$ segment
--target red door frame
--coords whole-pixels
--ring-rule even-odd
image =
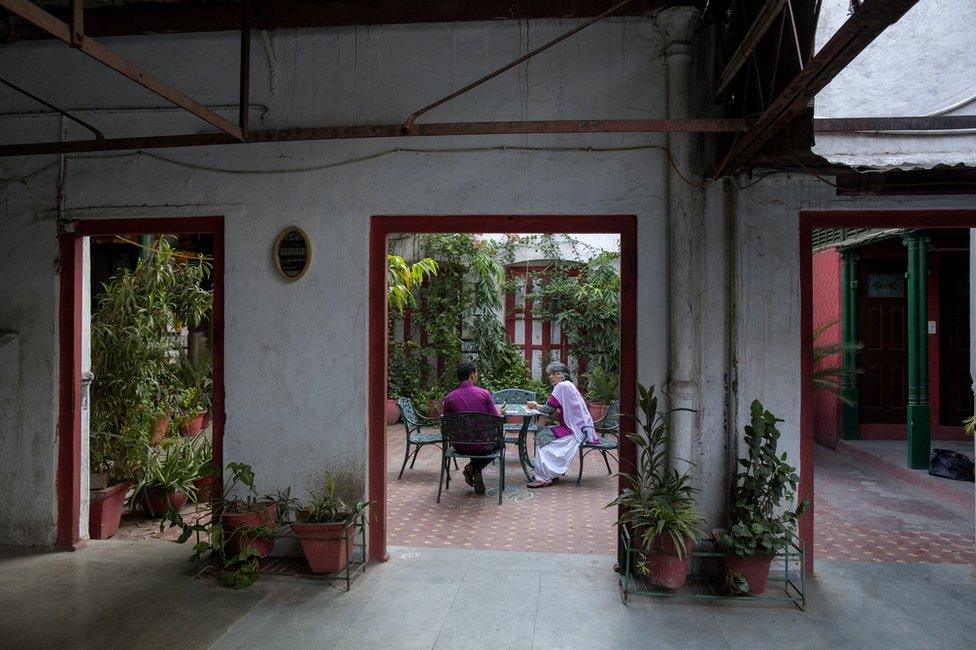
[[[962,228],[967,229],[976,228],[976,209],[943,210],[876,210],[800,211],[799,216],[799,248],[801,307],[801,360],[801,405],[800,422],[801,426],[799,499],[808,499],[811,505],[809,516],[801,517],[799,528],[800,537],[805,546],[807,570],[812,572],[814,567],[814,480],[813,367],[813,306],[812,302],[813,272],[812,229],[817,228]]]
[[[637,274],[636,270],[637,222],[635,215],[586,216],[582,215],[528,215],[522,216],[488,215],[395,216],[380,215],[370,218],[369,252],[368,407],[368,497],[371,503],[369,538],[370,558],[384,562],[388,558],[387,547],[386,430],[384,410],[386,395],[387,324],[386,271],[387,237],[394,233],[524,233],[619,234],[621,251],[620,382],[621,418],[624,431],[633,430],[633,418],[625,415],[635,413],[636,387]],[[632,471],[636,457],[635,446],[626,437],[622,437],[620,451],[620,471]],[[619,483],[621,490],[626,486],[621,477]]]
[[[57,547],[68,550],[84,547],[79,531],[81,458],[81,361],[83,236],[123,234],[212,234],[214,254],[213,281],[214,288],[213,303],[213,436],[214,464],[219,472],[223,465],[224,397],[224,217],[210,217],[147,218],[84,220],[73,221],[69,230],[58,235],[60,257],[58,322],[59,326],[59,388],[57,489],[58,507]]]

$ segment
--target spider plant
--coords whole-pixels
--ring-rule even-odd
[[[646,388],[638,383],[639,433],[627,434],[637,447],[638,457],[637,473],[633,474],[621,473],[628,485],[607,507],[624,505],[624,511],[616,523],[630,528],[643,556],[659,548],[661,541],[668,538],[680,559],[690,551],[687,543],[703,536],[704,517],[697,507],[694,497],[696,490],[691,484],[688,472],[680,472],[672,467],[669,461],[670,436],[667,415],[659,412],[653,386]],[[646,563],[641,557],[636,565],[639,571],[646,574]]]

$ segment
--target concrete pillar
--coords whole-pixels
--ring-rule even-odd
[[[681,460],[692,461],[695,422],[696,398],[699,389],[695,364],[699,328],[697,324],[694,252],[698,230],[695,215],[697,190],[689,186],[679,175],[675,167],[690,178],[692,167],[692,133],[668,133],[668,145],[673,163],[668,172],[670,285],[670,373],[669,390],[672,409],[688,409],[675,411],[672,416],[672,446],[671,455],[677,469],[684,470],[688,466]],[[692,42],[700,13],[695,7],[677,6],[660,11],[656,16],[656,22],[666,41],[664,54],[667,72],[668,118],[692,118],[690,95],[693,54]]]
[[[931,414],[928,399],[928,375],[927,292],[927,253],[928,237],[917,233],[911,233],[904,236],[904,243],[908,250],[907,288],[908,332],[908,357],[907,454],[907,466],[912,469],[923,469],[929,466],[931,427]]]
[[[843,250],[841,254],[842,313],[841,317],[842,343],[846,348],[856,343],[857,339],[857,264],[858,256],[851,251]],[[842,437],[846,440],[859,439],[859,413],[857,402],[859,395],[856,375],[845,375],[841,377],[842,392],[854,404],[842,403]],[[841,356],[842,367],[857,367],[857,352],[845,349]]]

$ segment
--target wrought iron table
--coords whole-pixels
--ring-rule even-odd
[[[498,404],[499,411],[504,410],[503,415],[523,418],[521,423],[504,424],[506,433],[518,431],[517,436],[511,437],[506,435],[506,443],[517,445],[520,465],[528,481],[532,481],[534,467],[528,454],[527,447],[527,437],[529,431],[537,421],[539,417],[543,415],[540,411],[527,409],[526,404]]]

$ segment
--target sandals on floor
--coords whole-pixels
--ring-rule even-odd
[[[536,480],[526,485],[526,487],[530,489],[544,488],[552,486],[553,483],[551,482],[539,480]]]

